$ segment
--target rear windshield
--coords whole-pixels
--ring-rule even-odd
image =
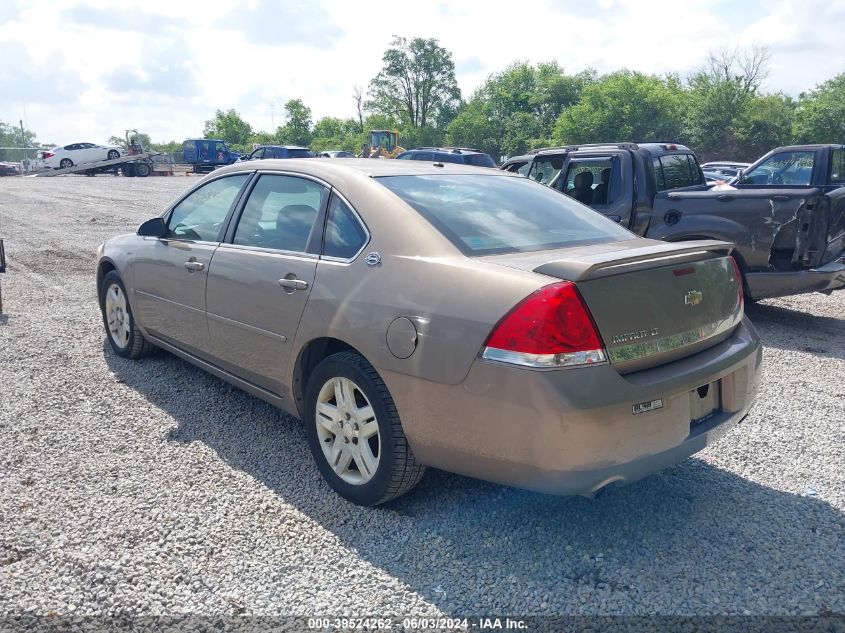
[[[631,233],[612,221],[552,189],[519,177],[468,175],[396,176],[379,177],[379,182],[401,198],[430,222],[464,254],[476,256],[503,253],[535,251],[592,243],[619,241],[633,238]]]
[[[491,157],[486,154],[469,154],[464,156],[464,160],[466,164],[483,167],[495,167],[495,163]]]

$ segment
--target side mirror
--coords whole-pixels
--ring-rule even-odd
[[[734,182],[738,184],[742,183],[743,175],[743,170],[739,170],[734,178]]]
[[[137,235],[145,237],[155,237],[159,238],[164,237],[167,233],[167,228],[164,219],[160,217],[156,217],[146,221],[138,228]]]

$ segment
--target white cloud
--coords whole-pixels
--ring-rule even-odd
[[[258,130],[282,124],[282,106],[287,99],[302,98],[315,116],[354,117],[353,85],[366,86],[379,71],[382,55],[393,35],[435,37],[454,54],[460,85],[466,97],[489,75],[517,60],[557,61],[571,73],[592,67],[603,73],[624,67],[645,72],[685,74],[703,61],[710,49],[759,43],[772,46],[771,72],[764,87],[795,95],[845,70],[845,49],[841,46],[845,9],[820,0],[755,0],[741,4],[710,0],[676,1],[596,0],[578,2],[541,0],[525,6],[506,1],[410,3],[382,0],[354,3],[343,0],[289,2],[213,0],[181,3],[170,0],[29,0],[26,4],[0,2],[0,47],[8,53],[0,71],[0,119],[11,122],[23,117],[25,107],[29,125],[44,141],[104,140],[130,126],[145,130],[159,141],[197,135],[216,109],[236,108]]]

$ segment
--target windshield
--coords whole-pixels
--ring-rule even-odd
[[[503,253],[544,250],[590,243],[609,242],[631,239],[633,234],[612,221],[551,189],[522,178],[503,176],[465,175],[438,175],[434,176],[390,176],[377,178],[379,182],[401,198],[430,222],[464,254],[476,256]]]

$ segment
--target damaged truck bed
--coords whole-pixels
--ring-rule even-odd
[[[845,145],[813,145],[776,148],[744,171],[734,187],[708,189],[694,152],[681,145],[670,143],[623,143],[547,149],[531,155],[528,175],[582,201],[642,236],[669,241],[714,239],[732,242],[737,246],[734,253],[743,273],[747,298],[754,300],[816,291],[828,293],[845,287]]]

